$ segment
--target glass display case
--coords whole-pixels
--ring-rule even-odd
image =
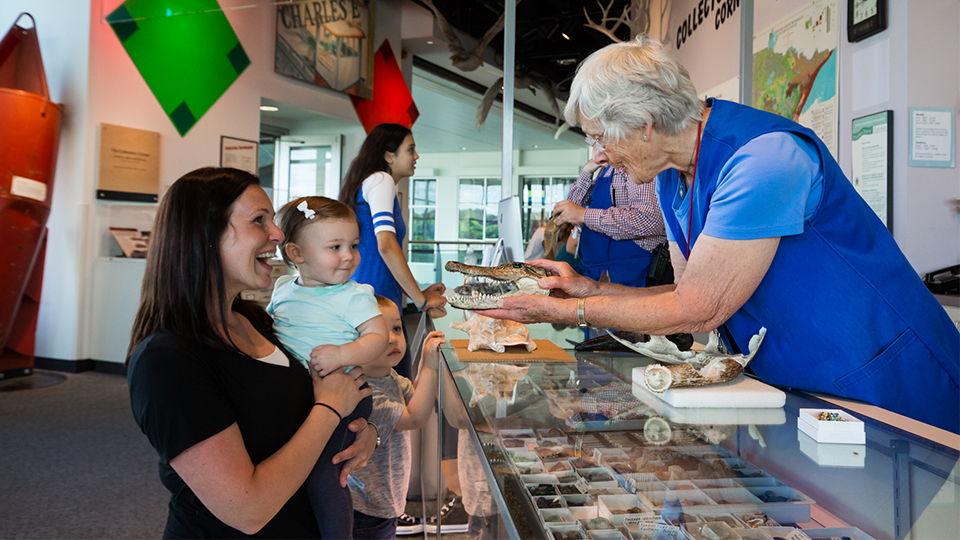
[[[572,356],[571,362],[515,364],[461,362],[454,347],[444,346],[440,404],[442,417],[459,432],[455,441],[447,436],[441,445],[456,445],[457,467],[471,538],[716,539],[883,538],[960,538],[958,451],[845,409],[840,413],[865,423],[863,444],[821,444],[798,428],[800,409],[837,410],[842,408],[809,394],[784,388],[787,403],[781,408],[732,412],[703,409],[674,410],[633,380],[632,370],[652,362],[641,355],[616,352],[577,352],[572,347],[584,337],[580,330],[553,331],[548,324],[530,325],[532,338],[547,338]],[[451,448],[441,448],[445,456],[455,455]]]

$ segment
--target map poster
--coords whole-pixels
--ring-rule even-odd
[[[837,159],[838,147],[838,49],[840,30],[839,0],[813,0],[805,6],[765,30],[754,35],[753,56],[753,94],[751,103],[753,107],[783,116],[813,130]]]
[[[892,111],[885,111],[852,120],[852,182],[856,190],[878,216],[887,228],[892,231],[892,142],[893,138]]]
[[[373,76],[373,4],[371,0],[340,0],[336,1],[288,0],[277,4],[275,64],[275,71],[280,74],[367,99],[372,98]]]

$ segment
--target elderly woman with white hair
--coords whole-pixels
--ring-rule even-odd
[[[865,401],[954,433],[960,432],[960,372],[960,334],[931,293],[927,290],[881,221],[853,188],[824,144],[811,130],[778,116],[719,99],[699,100],[685,68],[663,51],[662,44],[640,36],[635,41],[611,45],[591,55],[578,69],[565,111],[567,121],[581,126],[589,142],[612,166],[625,168],[634,183],[655,182],[669,241],[677,284],[644,289],[598,283],[577,274],[561,262],[536,261],[553,275],[541,280],[541,287],[553,289],[551,296],[527,296],[501,299],[500,309],[480,313],[525,322],[579,323],[658,335],[719,330],[727,349],[745,353],[750,337],[766,326],[766,338],[750,365],[756,376],[769,383]]]

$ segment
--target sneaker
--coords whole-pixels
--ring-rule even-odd
[[[464,509],[462,501],[460,497],[454,497],[445,504],[440,510],[440,526],[441,534],[452,533],[462,533],[468,531],[468,515]],[[437,530],[437,516],[430,516],[424,526],[424,531],[431,534],[436,534]]]
[[[421,519],[404,513],[397,518],[397,525],[396,534],[397,536],[418,534],[424,531],[424,526]]]

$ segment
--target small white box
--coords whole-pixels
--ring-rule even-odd
[[[853,540],[875,540],[874,538],[856,527],[840,527],[838,528],[827,528],[805,529],[805,531],[813,540],[823,539],[825,540],[837,537],[847,537]]]
[[[567,509],[571,512],[575,519],[590,519],[598,517],[598,507],[596,502],[590,495],[565,495],[563,498],[566,504]]]
[[[863,422],[849,414],[840,410],[808,409],[800,409],[798,419],[798,428],[819,443],[854,444],[865,445],[865,434]],[[823,412],[836,413],[844,420],[838,421],[817,420],[818,415]]]
[[[741,528],[735,530],[741,537],[744,540],[772,540],[772,537],[761,529]]]
[[[580,538],[586,538],[586,535],[578,523],[552,523],[547,525],[547,530],[550,534],[549,538],[556,540],[562,537],[561,535],[573,533]]]
[[[540,509],[539,511],[541,519],[545,525],[549,526],[552,523],[574,523],[575,521],[568,509],[564,508],[559,508],[557,509]]]
[[[622,523],[627,516],[638,516],[644,514],[650,514],[651,512],[645,510],[640,498],[635,495],[602,495],[598,497],[599,501],[599,516],[609,519],[613,524],[618,525]]]
[[[786,540],[811,540],[804,530],[792,527],[759,527],[758,530],[762,530],[771,536],[776,538],[777,537],[783,538]]]
[[[741,540],[740,535],[732,528],[724,522],[698,522],[691,524],[687,524],[686,531],[690,538],[694,540],[704,540],[714,538],[723,538],[731,540]],[[702,530],[705,528],[709,529],[709,531]]]
[[[825,443],[819,443],[801,430],[797,431],[797,437],[801,451],[816,462],[819,466],[839,467],[864,468],[866,451],[864,445]]]
[[[524,484],[559,484],[558,480],[556,476],[548,474],[521,474],[521,479]]]

